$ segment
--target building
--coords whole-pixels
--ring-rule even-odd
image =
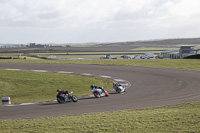
[[[185,45],[181,46],[179,50],[175,50],[163,51],[160,53],[160,56],[167,58],[174,59],[182,59],[188,56],[195,55],[197,54],[198,50],[199,49],[195,49],[195,46],[191,45]]]
[[[43,45],[34,43],[30,43],[30,45],[26,47],[31,48],[46,48],[46,45]]]
[[[195,46],[191,45],[183,45],[185,46],[181,46],[179,52],[180,59],[181,57],[182,59],[188,56],[195,55],[197,54],[198,50],[199,49],[195,49]]]
[[[160,54],[161,57],[166,58],[175,59],[179,59],[180,58],[179,54],[179,50],[170,50],[166,51],[162,51]]]

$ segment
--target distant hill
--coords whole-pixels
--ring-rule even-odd
[[[55,46],[51,48],[4,48],[0,48],[0,52],[50,52],[50,49],[52,50],[51,52],[78,52],[83,51],[81,52],[99,51],[106,51],[104,52],[111,51],[128,51],[132,50],[136,48],[143,47],[160,47],[169,48],[177,47],[177,45],[191,45],[200,44],[200,38],[179,38],[175,39],[167,39],[140,41],[131,41],[123,42],[107,43],[95,44],[94,42],[95,45],[85,47],[79,46],[81,47],[57,47]]]
[[[187,44],[200,44],[200,38],[184,38],[180,39],[167,39],[161,40],[147,41],[142,41],[139,43],[151,44],[166,45],[172,45]]]
[[[136,41],[122,42],[108,43],[98,44],[99,48],[103,48],[108,50],[113,49],[114,51],[118,49],[119,51],[123,50],[121,51],[128,51],[128,50],[137,48],[142,47],[170,47],[174,48],[172,47],[177,47],[177,45],[189,45],[200,44],[200,38],[182,38],[180,39],[170,39],[156,40],[140,41]]]
[[[115,46],[120,45],[120,46],[125,45],[133,45],[137,46],[141,45],[150,46],[154,46],[158,45],[159,46],[163,46],[167,45],[172,46],[183,44],[200,44],[200,38],[182,38],[178,39],[168,39],[152,40],[138,41],[122,42],[111,43],[101,44],[104,45],[109,45],[107,44]]]

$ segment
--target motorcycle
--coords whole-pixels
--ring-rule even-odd
[[[96,98],[99,98],[103,96],[109,96],[109,94],[105,89],[104,91],[103,87],[91,86],[92,92]]]
[[[70,92],[67,94],[62,93],[64,92],[59,92],[56,97],[57,97],[57,99],[58,103],[63,104],[65,102],[70,101],[77,102],[78,100],[79,99],[75,96],[71,94],[74,92]]]
[[[113,82],[113,86],[114,90],[118,93],[126,92],[126,91],[125,87],[117,83]]]

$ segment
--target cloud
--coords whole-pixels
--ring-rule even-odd
[[[200,7],[199,9],[200,1],[198,0],[125,0],[58,0],[8,0],[0,0],[0,35],[3,35],[0,40],[6,42],[12,39],[5,39],[8,35],[15,40],[19,38],[18,42],[22,41],[24,42],[29,40],[23,41],[23,37],[19,37],[18,35],[31,36],[27,37],[30,41],[51,42],[51,41],[58,42],[73,42],[98,41],[126,41],[143,39],[177,37],[197,36],[200,30],[198,25],[200,21]],[[43,39],[38,33],[39,32],[45,36]],[[193,31],[188,32],[189,28]]]

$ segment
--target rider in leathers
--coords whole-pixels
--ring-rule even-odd
[[[92,85],[91,86],[92,92],[98,89],[102,90],[100,91],[102,92],[99,91],[97,91],[101,94],[103,91],[105,93],[104,89],[102,88],[104,87],[100,87]]]

